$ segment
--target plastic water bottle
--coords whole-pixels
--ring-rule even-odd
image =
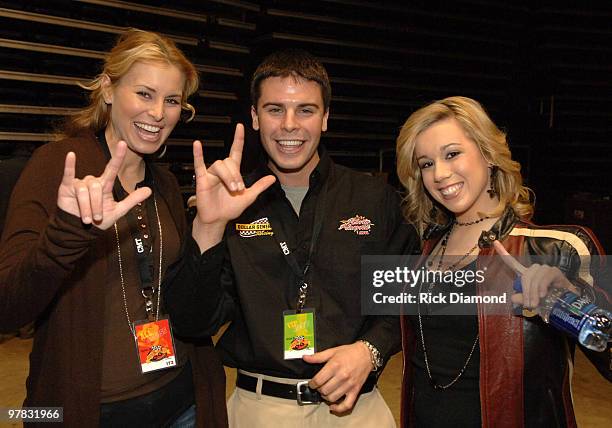
[[[578,340],[580,344],[589,349],[601,352],[606,350],[608,342],[612,341],[612,313],[589,302],[587,297],[582,297],[568,290],[551,288],[548,293],[535,311],[546,322],[563,332]],[[519,276],[514,280],[514,291],[523,292]]]

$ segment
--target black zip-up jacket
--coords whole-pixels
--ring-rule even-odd
[[[418,236],[413,227],[405,224],[400,211],[399,198],[394,190],[377,179],[337,165],[322,150],[320,162],[311,175],[309,189],[303,201],[299,217],[295,213],[278,182],[265,191],[239,218],[227,225],[225,239],[200,257],[196,247],[191,249],[194,253],[179,270],[178,276],[167,289],[165,298],[177,333],[188,336],[207,336],[215,333],[226,321],[232,321],[218,344],[226,365],[269,375],[290,378],[311,378],[321,367],[305,363],[301,359],[283,360],[283,310],[297,308],[298,277],[290,267],[279,243],[284,242],[303,269],[308,259],[315,220],[322,222],[306,278],[309,285],[305,307],[316,308],[316,346],[319,351],[365,339],[378,348],[385,360],[400,349],[401,342],[398,317],[366,316],[361,315],[360,288],[360,256],[367,254],[406,254],[418,251]],[[244,180],[247,186],[271,172],[265,165]],[[257,233],[248,230],[254,223],[262,229]],[[270,225],[272,236],[264,225]]]

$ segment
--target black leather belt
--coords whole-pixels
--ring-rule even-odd
[[[315,389],[311,389],[308,385],[308,381],[302,381],[291,384],[280,383],[268,380],[262,380],[262,385],[261,394],[285,399],[296,400],[299,405],[312,404],[317,404],[323,402],[320,393]],[[251,392],[256,392],[258,378],[241,373],[237,374],[236,386]],[[361,389],[360,394],[371,392],[376,384],[376,377],[369,376]]]

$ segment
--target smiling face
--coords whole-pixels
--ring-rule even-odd
[[[454,214],[459,221],[470,221],[480,217],[479,212],[491,212],[497,207],[498,199],[490,197],[488,193],[490,172],[489,165],[474,142],[466,136],[458,122],[454,119],[446,119],[432,125],[424,131],[420,133],[416,139],[415,154],[421,173],[423,184],[430,196]]]
[[[136,62],[113,86],[108,78],[103,83],[104,101],[111,106],[110,119],[105,131],[105,135],[108,145],[112,148],[120,140],[124,140],[127,144],[129,152],[140,156],[155,153],[168,137],[180,118],[182,93],[185,82],[184,74],[175,66],[163,63],[154,63]]]
[[[327,121],[329,112],[325,110],[320,86],[312,81],[289,76],[287,77],[271,77],[261,81],[261,95],[256,106],[252,108],[253,129],[260,131],[260,137],[263,147],[269,158],[268,166],[277,176],[281,184],[292,186],[308,186],[310,174],[314,169],[319,161],[317,150],[322,132],[327,131]]]

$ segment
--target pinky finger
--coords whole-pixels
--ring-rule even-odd
[[[343,400],[338,403],[332,404],[330,406],[330,410],[338,414],[342,414],[347,412],[352,409],[357,397],[353,392],[346,394]]]

